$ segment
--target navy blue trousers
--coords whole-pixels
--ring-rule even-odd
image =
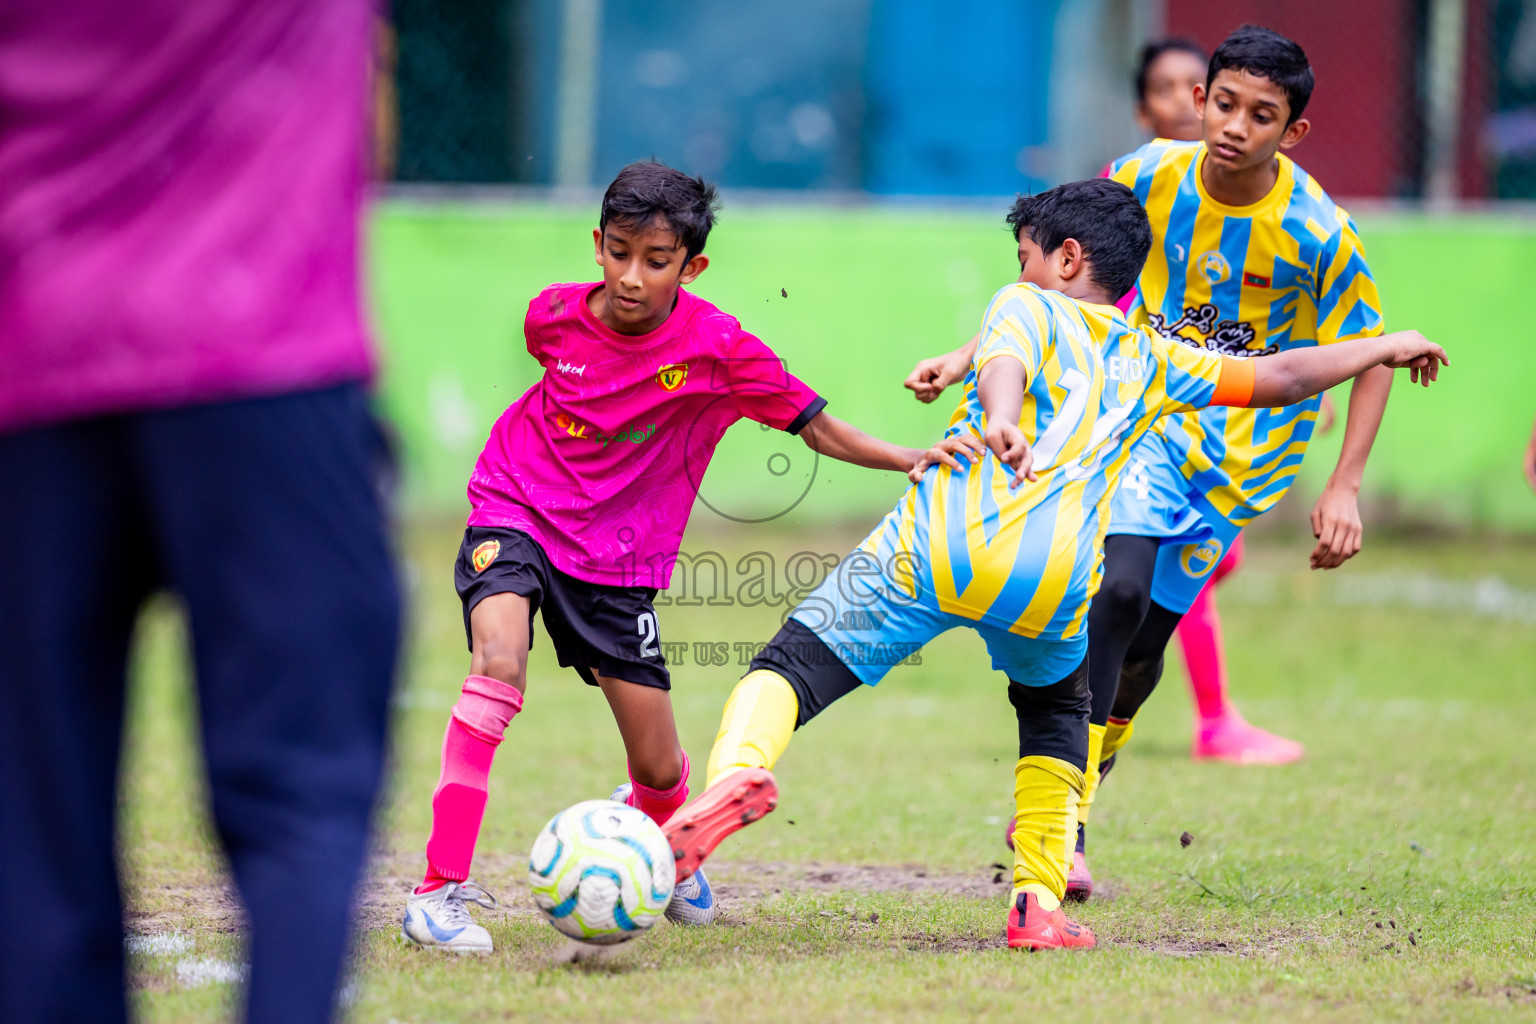
[[[137,613],[151,591],[168,587],[185,604],[195,667],[198,711],[215,825],[249,915],[249,1022],[326,1022],[347,949],[352,905],[382,772],[388,702],[399,640],[399,598],[378,483],[384,454],[361,387],[352,385],[307,393],[84,421],[0,436],[0,909],[0,1020],[15,1022],[125,1022],[123,923],[114,844],[127,656]]]

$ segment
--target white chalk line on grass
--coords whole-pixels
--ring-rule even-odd
[[[138,956],[169,956],[190,953],[193,947],[193,942],[190,936],[180,932],[128,936],[125,940],[125,949],[128,954]]]
[[[183,959],[177,962],[175,966],[178,983],[184,988],[197,988],[217,983],[230,984],[243,982],[249,974],[249,965],[211,957]]]
[[[1495,576],[1485,576],[1475,580],[1457,580],[1426,573],[1384,573],[1345,575],[1329,581],[1304,599],[1340,606],[1369,607],[1407,607],[1444,612],[1455,612],[1486,618],[1536,625],[1536,592],[1516,588]],[[1284,591],[1285,575],[1255,571],[1240,577],[1242,584],[1223,598],[1253,604],[1273,604]]]
[[[178,985],[187,989],[199,988],[214,984],[243,984],[249,977],[250,965],[213,957],[189,957],[183,955],[192,952],[194,945],[192,937],[180,931],[127,936],[124,947],[129,955],[162,957],[181,956],[174,964]],[[353,1006],[361,996],[361,988],[358,980],[354,978],[346,983],[337,994],[337,1003],[342,1006]]]

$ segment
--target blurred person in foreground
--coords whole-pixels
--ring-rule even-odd
[[[318,1022],[332,1017],[369,820],[381,778],[388,697],[399,635],[398,595],[376,477],[383,453],[364,390],[374,366],[361,318],[358,261],[373,9],[366,0],[112,4],[97,0],[19,0],[0,19],[0,439],[0,880],[2,905],[25,913],[0,936],[0,1018],[8,1022],[125,1021],[124,925],[114,851],[126,666],[136,615],[152,591],[169,588],[186,607],[214,825],[248,912],[249,1021]]]

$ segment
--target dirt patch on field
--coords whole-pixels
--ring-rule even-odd
[[[739,917],[756,905],[777,895],[800,893],[910,893],[1004,900],[1010,888],[1011,868],[996,863],[966,874],[936,872],[920,865],[884,866],[813,862],[802,863],[721,861],[709,864],[710,877],[724,918]],[[128,929],[134,934],[153,934],[192,929],[232,932],[240,927],[244,916],[232,885],[226,877],[203,882],[147,887],[128,885]],[[405,899],[420,879],[420,854],[377,855],[370,863],[359,893],[358,922],[364,930],[394,929],[399,920]],[[476,858],[476,878],[500,900],[494,911],[475,910],[475,914],[532,917],[537,912],[528,893],[526,858],[519,855],[484,855]],[[1095,902],[1115,898],[1112,887],[1099,886],[1094,893]],[[938,937],[936,943],[960,942],[965,949],[982,948],[966,940]]]
[[[1100,944],[1106,948],[1132,949],[1163,956],[1179,958],[1192,958],[1206,956],[1253,956],[1265,952],[1265,948],[1246,943],[1240,944],[1217,940],[1196,940],[1174,936],[1165,936],[1156,938],[1131,940],[1100,939]]]
[[[127,930],[132,935],[152,935],[192,929],[232,934],[244,925],[244,912],[230,879],[219,879],[200,883],[169,884],[150,887],[127,886],[125,892]]]
[[[709,866],[711,881],[723,906],[735,903],[748,903],[786,892],[881,892],[928,893],[978,898],[1005,896],[1010,887],[1011,871],[992,867],[970,874],[937,873],[919,865],[883,866],[809,862],[805,863],[747,862],[720,861]]]
[[[1000,933],[994,936],[974,937],[928,933],[908,934],[901,937],[901,946],[910,952],[939,954],[983,951],[1007,948],[1006,936]]]

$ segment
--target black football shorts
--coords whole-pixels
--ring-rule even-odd
[[[512,593],[527,597],[530,603],[530,643],[532,638],[532,615],[540,609],[561,666],[574,668],[589,685],[597,685],[596,674],[663,689],[670,689],[670,677],[660,650],[659,628],[653,604],[657,592],[654,588],[613,586],[579,580],[554,568],[541,546],[528,534],[512,528],[466,527],[455,568],[455,585],[462,602],[467,641],[472,649],[471,612],[481,599],[499,593]]]

